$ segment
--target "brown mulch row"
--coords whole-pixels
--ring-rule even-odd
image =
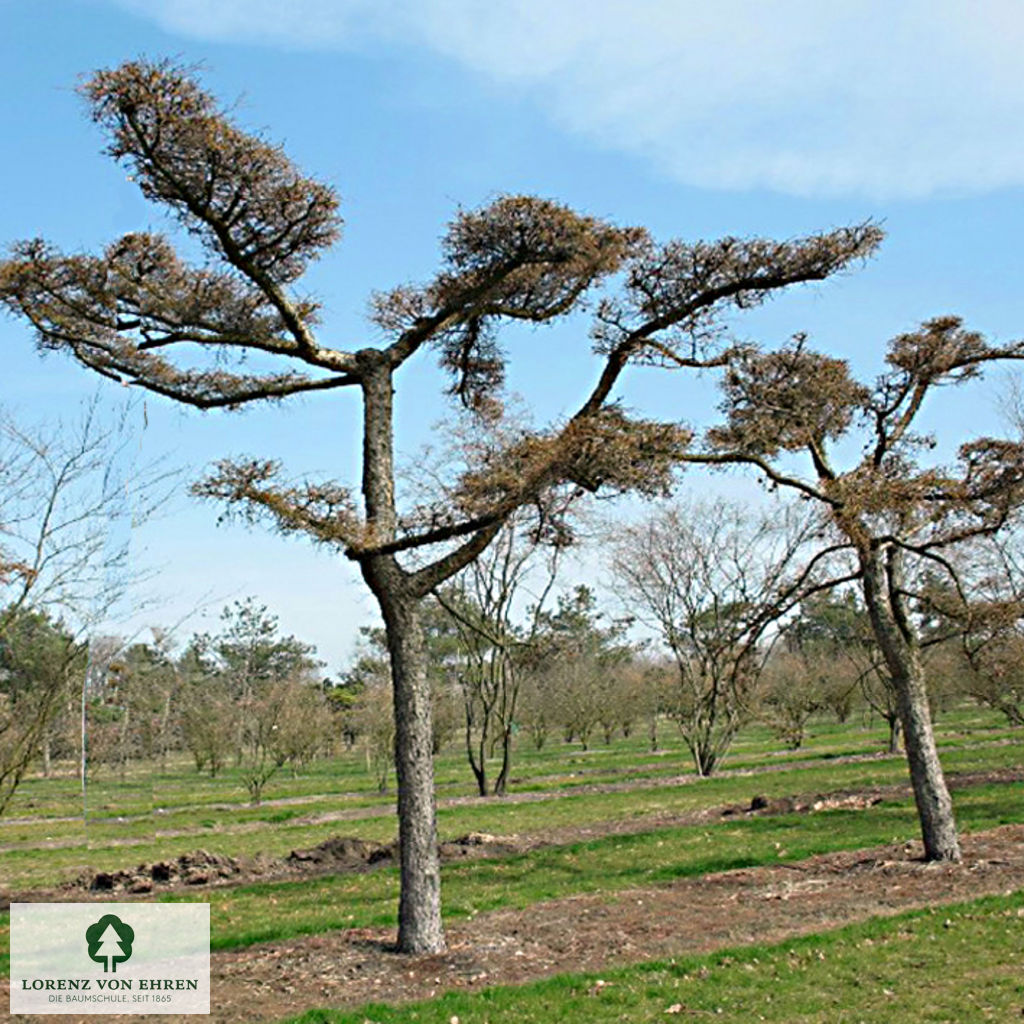
[[[805,861],[732,871],[610,894],[583,895],[536,904],[524,910],[500,910],[449,924],[447,953],[433,956],[399,957],[390,951],[395,935],[389,929],[361,929],[333,932],[212,955],[213,1012],[210,1019],[221,1024],[276,1020],[314,1006],[351,1007],[369,1001],[397,1002],[432,997],[448,990],[521,983],[563,972],[596,971],[632,962],[703,952],[758,941],[779,941],[875,916],[1024,888],[1024,826],[1014,825],[963,837],[963,864],[924,864],[918,843],[816,856]],[[0,1005],[6,1002],[6,992],[0,988]]]

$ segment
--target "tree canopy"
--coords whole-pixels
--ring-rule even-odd
[[[277,144],[240,128],[201,86],[192,70],[166,62],[133,61],[92,75],[80,88],[113,158],[125,165],[145,197],[168,210],[205,251],[209,262],[192,266],[163,235],[147,231],[127,234],[96,255],[66,253],[39,239],[19,243],[0,265],[0,303],[32,324],[40,347],[64,351],[100,375],[202,409],[228,408],[315,391],[357,388],[363,403],[361,495],[342,481],[289,481],[282,466],[259,455],[222,461],[195,492],[335,548],[356,562],[384,618],[395,699],[402,888],[399,945],[406,952],[443,949],[430,740],[430,705],[419,603],[482,552],[517,508],[531,505],[548,521],[589,491],[664,493],[693,436],[681,422],[642,419],[616,400],[615,389],[631,364],[690,369],[724,365],[732,352],[724,314],[757,306],[786,286],[828,278],[870,255],[882,239],[880,228],[870,222],[790,240],[739,239],[657,242],[641,227],[616,225],[543,197],[504,194],[479,210],[459,210],[442,238],[439,269],[431,279],[382,292],[371,299],[372,324],[366,340],[338,345],[324,339],[318,303],[299,289],[302,273],[339,238],[338,198],[333,188],[302,174]],[[592,311],[589,343],[596,354],[595,375],[581,402],[561,420],[537,430],[496,432],[502,443],[476,446],[464,469],[435,495],[400,512],[396,502],[394,459],[394,394],[398,371],[418,353],[431,352],[445,371],[450,397],[480,423],[500,421],[507,360],[502,327],[518,323],[546,324],[580,311],[585,301]],[[254,373],[251,355],[278,368]]]
[[[810,350],[803,335],[776,351],[747,350],[730,363],[722,381],[724,422],[707,432],[705,450],[692,460],[716,465],[750,464],[773,486],[795,490],[827,513],[835,541],[822,549],[822,556],[852,554],[854,567],[846,566],[840,580],[860,582],[873,631],[895,689],[928,857],[958,860],[960,853],[951,804],[934,744],[921,651],[920,631],[912,610],[916,595],[909,563],[922,563],[943,571],[957,585],[957,572],[947,555],[957,544],[1001,530],[1020,508],[1024,493],[1024,442],[983,436],[960,444],[956,466],[945,466],[930,458],[936,439],[912,430],[926,400],[979,377],[990,362],[1024,358],[1024,342],[993,343],[952,315],[926,320],[918,330],[896,336],[887,344],[886,369],[870,386],[853,379],[846,361]],[[833,458],[832,443],[854,437],[862,439],[862,455],[843,468]],[[804,454],[812,472],[805,475],[790,470],[790,454]]]

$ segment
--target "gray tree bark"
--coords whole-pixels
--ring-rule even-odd
[[[395,757],[397,779],[401,886],[399,908],[398,951],[406,953],[430,953],[442,951],[445,947],[441,916],[440,864],[438,851],[432,745],[432,713],[426,651],[418,610],[418,600],[382,601],[392,672],[396,732]]]
[[[392,555],[375,555],[361,562],[361,570],[381,609],[390,657],[395,715],[395,757],[398,792],[400,883],[398,950],[404,953],[437,953],[446,948],[441,920],[440,869],[437,839],[433,765],[431,696],[427,673],[427,654],[419,613],[420,598],[410,590],[408,577]],[[360,353],[364,407],[363,491],[368,525],[382,543],[394,539],[397,531],[394,485],[392,370],[384,353],[369,349]]]
[[[494,794],[501,797],[506,794],[510,771],[511,761],[512,731],[510,722],[503,725],[501,734],[502,754],[502,762],[500,770],[494,785]]]
[[[929,707],[926,684],[916,632],[908,616],[902,586],[902,556],[898,549],[873,547],[860,552],[864,595],[872,626],[896,690],[898,707],[913,790],[921,827],[926,859],[932,861],[960,861],[961,855],[952,803],[937,752]]]

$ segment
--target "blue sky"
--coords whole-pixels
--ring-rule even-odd
[[[100,151],[102,144],[73,90],[79,75],[141,54],[203,64],[206,86],[237,108],[240,121],[281,141],[304,170],[335,183],[343,199],[345,237],[304,282],[325,302],[324,338],[344,348],[374,340],[364,316],[371,291],[431,276],[442,227],[459,205],[476,206],[505,191],[556,197],[587,213],[648,226],[658,238],[759,234],[787,237],[875,216],[890,235],[879,257],[862,271],[782,299],[735,324],[738,334],[773,344],[806,329],[817,346],[847,356],[864,375],[878,372],[884,340],[931,316],[952,311],[999,340],[1023,335],[1024,89],[1018,68],[1024,9],[1012,2],[746,2],[592,1],[587,6],[536,0],[219,0],[0,0],[0,140],[0,240],[42,235],[66,249],[92,249],[128,230],[171,227]],[[217,510],[180,497],[172,514],[136,532],[140,557],[158,567],[164,622],[205,600],[213,605],[189,627],[209,628],[223,600],[254,593],[279,613],[284,627],[316,643],[332,669],[346,660],[358,626],[374,620],[373,603],[344,561],[300,542],[215,523]],[[191,479],[218,456],[247,453],[280,456],[291,469],[356,482],[356,396],[339,393],[237,414],[196,414],[151,398],[137,415],[141,452],[182,463]],[[513,339],[511,384],[545,420],[571,408],[595,373],[583,324],[548,332],[522,332]],[[0,401],[26,420],[54,420],[102,385],[59,356],[39,359],[22,324],[2,319]],[[636,369],[621,390],[627,403],[644,412],[705,423],[715,404],[709,384]],[[401,449],[412,458],[446,410],[430,355],[402,372],[399,415]],[[999,427],[993,382],[929,414],[948,442]],[[696,491],[728,486],[695,474],[687,484]],[[121,400],[121,389],[107,386],[104,400]]]

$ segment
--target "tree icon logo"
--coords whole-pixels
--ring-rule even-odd
[[[134,930],[114,914],[107,914],[87,928],[85,935],[90,959],[104,965],[104,972],[116,972],[117,964],[127,961],[132,956],[132,945],[135,935]]]

